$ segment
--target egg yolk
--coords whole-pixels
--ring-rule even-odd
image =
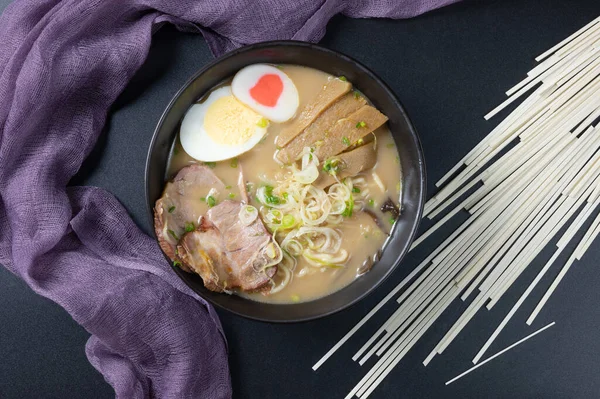
[[[242,144],[250,139],[256,133],[257,125],[262,118],[260,115],[248,108],[236,99],[234,96],[230,95],[218,99],[210,105],[206,112],[204,120],[204,129],[212,140],[219,144],[232,146]]]

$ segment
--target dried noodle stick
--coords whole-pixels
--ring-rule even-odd
[[[512,112],[438,181],[439,190],[425,205],[424,216],[440,219],[413,243],[411,249],[421,244],[464,209],[469,217],[381,301],[312,368],[317,369],[387,303],[396,298],[397,308],[351,358],[363,365],[374,356],[379,358],[347,396],[367,398],[454,301],[459,298],[468,303],[466,310],[454,322],[422,363],[426,365],[447,348],[482,308],[490,309],[503,298],[513,284],[552,241],[558,239],[556,250],[472,360],[477,363],[580,230],[600,207],[600,129],[593,126],[600,116],[600,17],[536,58],[540,63],[528,73],[526,78],[507,91],[508,99],[485,116],[491,118],[510,104],[520,100]],[[600,232],[600,214],[591,224],[564,266],[531,315],[528,324],[535,318],[576,260],[581,258]],[[541,329],[451,380],[448,384],[543,330]]]

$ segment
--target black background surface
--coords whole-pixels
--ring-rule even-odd
[[[505,98],[503,92],[522,79],[534,64],[533,58],[600,14],[600,0],[499,0],[462,3],[406,21],[332,19],[322,45],[349,54],[366,64],[390,84],[404,104],[420,134],[426,157],[430,192],[434,192],[434,183],[499,122],[498,118],[486,123],[481,117]],[[526,272],[492,311],[481,311],[445,353],[425,368],[420,364],[465,306],[457,302],[376,390],[373,397],[406,398],[445,397],[476,398],[515,397],[588,398],[600,396],[600,311],[598,305],[600,243],[596,243],[581,262],[575,264],[531,328],[523,323],[569,253],[565,253],[489,350],[488,356],[554,320],[557,325],[446,388],[443,383],[471,366],[472,358],[552,252],[547,249]],[[320,321],[291,325],[273,325],[252,321],[219,311],[229,341],[232,384],[235,398],[343,398],[373,363],[360,367],[349,358],[395,308],[392,304],[316,372],[310,367],[431,250],[452,225],[407,256],[395,274],[369,298],[345,311]],[[145,231],[150,231],[144,201],[144,161],[152,133],[164,106],[189,77],[212,58],[202,36],[178,33],[168,26],[157,33],[147,61],[113,107],[105,132],[74,183],[101,186],[113,192]],[[25,284],[0,267],[0,398],[110,398],[115,394],[86,360],[84,346],[89,334],[79,326],[57,305],[32,293]],[[0,10],[9,2],[0,0]]]

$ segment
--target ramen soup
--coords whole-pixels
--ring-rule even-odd
[[[346,79],[302,66],[255,64],[241,70],[230,80],[213,89],[187,111],[170,153],[165,191],[155,205],[155,228],[161,247],[176,267],[200,275],[207,289],[270,303],[294,303],[312,300],[337,291],[369,271],[377,260],[399,212],[402,186],[399,156],[393,139],[386,125],[387,117],[380,112]]]

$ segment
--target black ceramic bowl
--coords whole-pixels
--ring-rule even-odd
[[[189,287],[214,305],[249,318],[272,322],[295,322],[319,318],[339,311],[362,299],[384,281],[398,265],[409,248],[414,237],[421,217],[425,194],[425,166],[421,147],[417,134],[404,109],[389,87],[363,65],[347,56],[312,44],[290,41],[276,41],[247,46],[224,55],[197,72],[174,97],[164,112],[157,126],[148,152],[146,168],[146,194],[149,219],[153,224],[153,206],[162,193],[166,180],[166,169],[169,150],[178,130],[179,124],[189,107],[217,84],[232,76],[243,67],[255,63],[294,64],[306,66],[321,70],[336,76],[344,76],[369,98],[389,119],[389,127],[395,139],[400,155],[403,179],[402,214],[385,246],[381,259],[371,270],[340,291],[310,302],[294,304],[267,304],[244,299],[239,296],[215,293],[206,289],[200,277],[174,268],[176,272]]]

